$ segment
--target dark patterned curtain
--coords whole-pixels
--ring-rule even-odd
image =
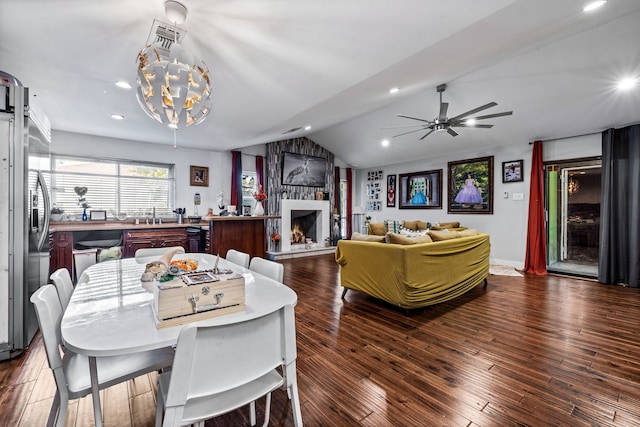
[[[242,159],[241,152],[237,151],[232,151],[231,185],[230,205],[235,205],[237,210],[240,211],[242,210]]]
[[[539,275],[547,275],[546,264],[546,239],[545,218],[544,195],[544,177],[543,150],[541,141],[535,141],[533,146],[531,175],[530,184],[530,197],[528,219],[528,226],[524,272],[533,273]]]
[[[607,284],[624,284],[635,288],[640,287],[640,201],[637,194],[640,183],[640,124],[618,129],[608,129],[602,133],[602,164],[601,185],[602,193],[600,223],[599,264],[598,281]]]

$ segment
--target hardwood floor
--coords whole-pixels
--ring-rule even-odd
[[[298,353],[297,368],[303,419],[307,426],[635,426],[640,425],[640,290],[563,277],[528,277],[490,276],[486,290],[479,286],[456,300],[408,313],[354,291],[348,291],[345,301],[341,300],[337,266],[332,255],[285,260],[285,282],[297,292],[299,300],[296,309]],[[44,426],[55,389],[39,336],[26,354],[19,359],[0,363],[0,426]],[[155,399],[155,375],[148,375],[102,392],[106,426],[152,426],[154,421]],[[273,396],[271,420],[272,426],[293,426],[291,412],[285,391],[277,390]],[[71,402],[66,426],[92,426],[92,409],[89,397]],[[248,408],[244,408],[206,423],[206,427],[248,425]],[[258,403],[258,421],[262,420],[263,402]]]

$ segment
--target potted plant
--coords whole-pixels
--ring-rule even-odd
[[[50,212],[51,216],[51,221],[55,221],[57,222],[62,220],[62,218],[64,211],[63,209],[56,206],[52,207],[52,208]]]

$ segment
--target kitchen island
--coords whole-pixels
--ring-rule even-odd
[[[235,249],[249,254],[253,256],[264,257],[266,253],[265,219],[279,219],[279,216],[216,216],[211,219],[201,221],[197,223],[188,223],[178,224],[175,220],[171,221],[163,220],[163,224],[135,224],[132,220],[122,221],[113,220],[101,221],[74,221],[52,222],[49,229],[50,245],[50,274],[57,269],[64,267],[68,269],[73,277],[74,268],[73,255],[74,249],[121,247],[123,258],[134,257],[136,249],[159,247],[182,246],[186,252],[204,252],[212,254],[219,254],[224,257],[229,249]]]

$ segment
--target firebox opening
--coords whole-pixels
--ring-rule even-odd
[[[310,239],[314,242],[317,242],[317,235],[316,231],[319,211],[313,210],[291,210],[291,244],[305,244],[306,239]]]

